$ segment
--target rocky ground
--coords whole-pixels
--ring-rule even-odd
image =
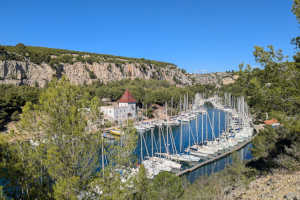
[[[286,200],[300,200],[300,171],[288,174],[284,173],[277,173],[258,178],[250,183],[248,187],[242,188],[236,188],[229,194],[227,199],[238,200]]]

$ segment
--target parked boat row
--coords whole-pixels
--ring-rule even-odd
[[[154,157],[148,157],[148,159],[142,161],[142,163],[144,166],[146,170],[147,177],[151,179],[162,171],[166,171],[170,172],[175,169],[179,169],[181,168],[181,164],[180,164],[164,158],[158,157],[152,156]]]
[[[210,159],[218,155],[230,150],[240,143],[252,137],[253,129],[251,126],[251,118],[248,114],[246,105],[243,99],[241,101],[237,106],[237,108],[233,108],[229,106],[223,105],[218,97],[214,97],[206,100],[211,102],[214,106],[216,108],[225,112],[225,128],[216,138],[214,131],[214,125],[211,125],[213,137],[209,141],[207,137],[204,142],[203,131],[202,129],[202,142],[197,141],[187,147],[183,153],[177,153],[176,145],[172,144],[172,134],[167,127],[166,130],[166,138],[170,133],[171,145],[173,149],[172,153],[168,150],[169,146],[169,141],[166,145],[166,152],[156,152],[154,157],[149,157],[145,160],[142,161],[148,173],[152,177],[159,173],[159,171],[171,171],[174,169],[174,165],[169,165],[165,163],[168,161],[182,163],[182,162],[187,163],[198,162],[204,159]],[[167,119],[167,123],[162,122],[158,124],[169,127],[178,124],[188,123],[192,120],[197,119],[199,114],[206,115],[206,121],[209,117],[206,110],[200,109],[198,108],[197,110],[182,112],[177,116],[172,118],[171,124]],[[202,119],[202,128],[203,126],[203,116]],[[191,134],[190,132],[184,134]],[[174,123],[175,120],[178,123]],[[219,131],[221,130],[219,126]],[[220,118],[219,123],[220,125]]]
[[[187,123],[195,119],[196,119],[199,114],[204,114],[208,112],[204,109],[197,109],[199,110],[195,110],[188,112],[182,112],[178,115],[174,116],[164,120],[157,120],[146,122],[139,122],[135,124],[135,127],[138,132],[145,132],[151,130],[151,128],[159,127],[164,126],[178,126],[182,123]]]

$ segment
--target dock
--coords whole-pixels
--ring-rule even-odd
[[[176,174],[176,176],[181,176],[185,174],[193,171],[201,167],[213,162],[222,158],[230,154],[231,154],[236,151],[239,150],[248,144],[252,141],[252,138],[239,144],[235,147],[229,151],[223,153],[217,156],[205,161],[198,164],[192,167],[181,171]]]

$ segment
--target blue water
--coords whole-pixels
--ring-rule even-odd
[[[166,152],[167,147],[171,154],[174,153],[183,153],[186,148],[194,144],[202,144],[202,137],[205,143],[206,139],[211,140],[215,137],[219,137],[225,128],[225,112],[219,110],[213,109],[209,109],[208,112],[209,117],[206,124],[206,114],[203,115],[201,114],[198,115],[197,119],[190,121],[190,123],[184,123],[179,126],[170,127],[169,130],[165,127],[159,133],[159,129],[155,128],[153,132],[149,131],[142,133],[142,152],[141,149],[141,136],[139,136],[136,152],[139,162],[147,156],[152,156],[152,152]],[[153,137],[154,144],[152,149],[152,142],[151,137]],[[219,127],[219,113],[220,115],[220,130]],[[203,119],[203,129],[202,126],[202,117]],[[167,130],[169,133],[167,135]],[[195,128],[198,127],[198,129]]]
[[[188,123],[183,123],[179,126],[173,126],[168,129],[165,127],[159,130],[160,129],[156,127],[153,131],[148,131],[139,135],[137,145],[135,152],[139,163],[148,156],[152,156],[159,152],[165,153],[167,148],[170,153],[184,153],[185,149],[190,146],[194,144],[200,144],[207,140],[211,140],[215,137],[218,138],[223,132],[225,128],[225,117],[226,113],[222,111],[211,108],[207,110],[209,114],[199,114],[196,119],[191,121]],[[228,165],[232,163],[231,155],[222,158],[199,168],[191,172],[184,175],[191,183],[201,176],[208,175],[222,170]],[[252,158],[250,150],[252,146],[250,143],[238,151],[241,160],[248,160]],[[183,170],[192,166],[184,164]],[[105,159],[105,164],[109,163],[107,159]],[[209,116],[206,124],[206,115]],[[226,117],[229,117],[228,113]],[[117,145],[118,142],[114,144]],[[202,162],[203,160],[199,161]]]
[[[156,127],[153,132],[150,131],[143,133],[139,137],[137,147],[135,152],[138,157],[139,164],[146,156],[151,156],[157,152],[166,152],[166,149],[168,149],[169,153],[183,153],[186,148],[194,144],[201,144],[202,141],[211,140],[215,137],[219,137],[225,129],[225,112],[220,110],[212,109],[208,109],[209,121],[208,119],[206,125],[206,115],[199,114],[197,119],[193,120],[189,123],[184,123],[179,126],[173,127],[168,130],[169,134],[167,136],[167,128],[165,127],[159,131]],[[223,170],[227,165],[232,163],[231,154],[216,161],[201,167],[194,171],[184,175],[190,182],[194,182],[198,177],[205,175],[209,175],[216,172]],[[248,144],[239,151],[239,156],[241,160],[247,160],[252,158],[250,149],[252,145]],[[192,166],[183,165],[183,168],[187,168]],[[203,117],[203,123],[201,122]],[[140,149],[142,144],[142,150]]]
[[[199,168],[195,170],[184,175],[184,177],[186,177],[188,181],[192,183],[197,180],[200,176],[208,176],[214,173],[218,172],[222,170],[228,165],[232,164],[232,155],[228,155],[218,160],[206,165]],[[251,151],[252,144],[250,143],[244,147],[238,151],[237,150],[240,159],[243,160],[248,160],[252,158]]]

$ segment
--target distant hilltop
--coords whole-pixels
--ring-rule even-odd
[[[95,82],[107,83],[107,82],[125,79],[137,79],[135,78],[145,79],[166,80],[174,84],[183,86],[186,85],[191,85],[195,83],[206,84],[215,84],[219,81],[200,77],[204,76],[189,74],[184,70],[171,63],[157,61],[140,58],[133,58],[109,55],[67,50],[42,47],[26,46],[20,43],[15,46],[0,46],[0,83],[20,85],[24,84],[27,85],[43,87],[54,77],[60,78],[63,74],[74,84],[78,85],[83,84],[91,84]]]

